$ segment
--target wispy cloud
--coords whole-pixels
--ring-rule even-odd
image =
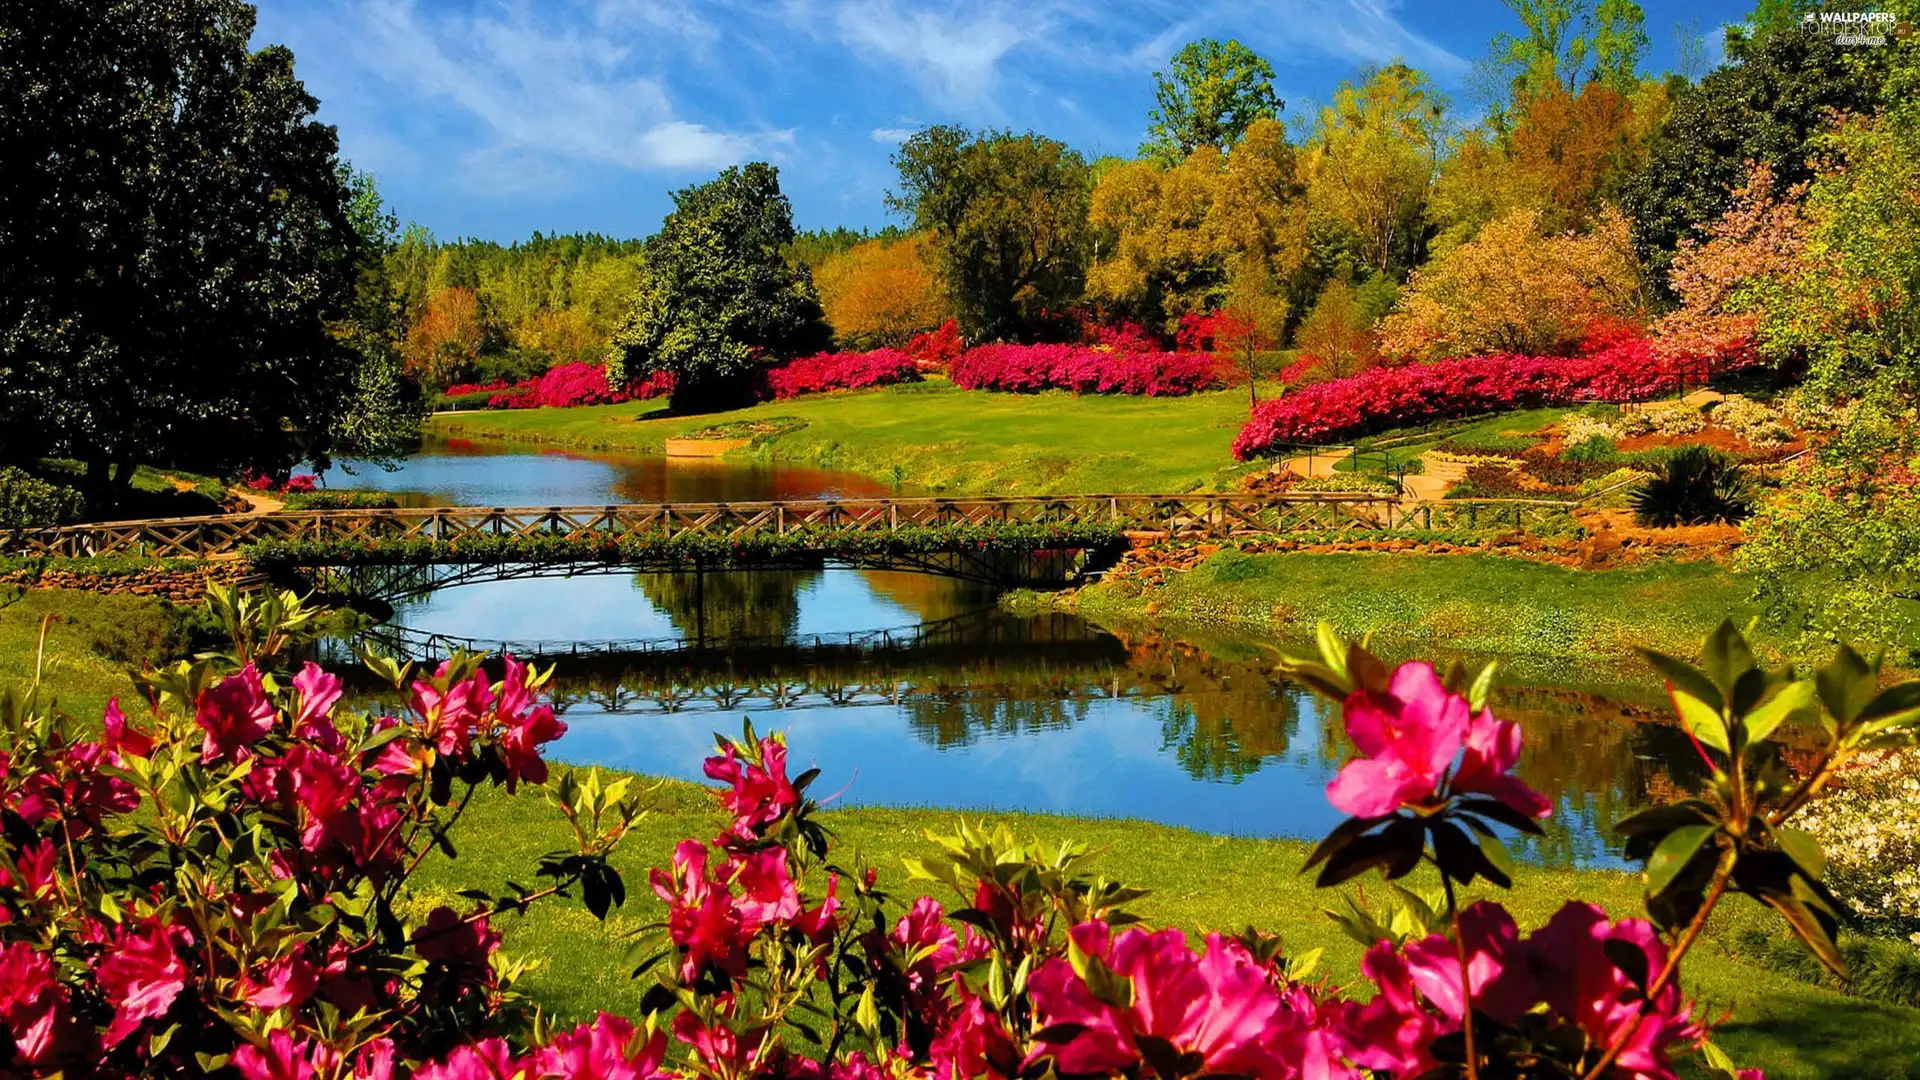
[[[696,21],[664,18],[657,6],[607,0],[594,11],[594,26],[543,19],[530,5],[513,4],[482,14],[425,11],[411,0],[369,0],[357,10],[369,43],[362,57],[370,71],[403,86],[410,95],[442,103],[476,124],[483,138],[468,151],[473,160],[521,155],[618,166],[633,170],[710,168],[735,163],[770,144],[790,139],[790,132],[723,132],[676,115],[661,72],[645,70],[628,42],[636,30],[674,28],[697,37],[711,29]]]
[[[976,108],[988,104],[1001,75],[1000,62],[1021,45],[1051,32],[1053,19],[1045,4],[1006,5],[995,3],[966,2],[943,8],[928,7],[910,8],[894,0],[867,0],[839,5],[832,23],[840,39],[854,55],[889,66],[908,77],[935,104],[952,109]]]
[[[903,142],[920,129],[907,127],[876,127],[870,132],[872,141],[886,145],[896,145]]]

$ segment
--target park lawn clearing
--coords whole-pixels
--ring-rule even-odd
[[[736,426],[794,418],[806,426],[757,440],[751,449],[734,452],[814,467],[856,472],[901,485],[938,493],[1023,495],[1187,492],[1231,489],[1239,477],[1266,463],[1235,463],[1229,449],[1248,413],[1245,388],[1174,397],[1080,395],[1056,391],[1028,395],[965,391],[939,379],[921,383],[787,399],[718,415],[670,416],[659,401],[574,408],[447,413],[434,416],[429,429],[435,436],[542,443],[593,450],[661,454],[667,439],[717,425]]]
[[[1340,899],[1298,872],[1309,850],[1307,843],[1212,836],[1146,822],[994,812],[964,816],[1005,824],[1022,837],[1083,840],[1097,852],[1087,869],[1152,892],[1130,909],[1155,925],[1234,931],[1249,925],[1284,935],[1290,954],[1326,948],[1325,969],[1341,984],[1356,979],[1361,950],[1319,911]],[[1740,928],[1772,925],[1749,901],[1730,900],[1686,965],[1686,986],[1710,1019],[1726,1016],[1715,1039],[1744,1066],[1764,1068],[1770,1080],[1825,1077],[1920,1077],[1920,1011],[1835,994],[1742,958],[1733,945]],[[665,910],[646,884],[647,868],[665,866],[680,838],[714,836],[724,823],[705,788],[679,781],[659,781],[647,798],[652,808],[614,858],[627,886],[627,903],[601,925],[576,900],[550,900],[525,915],[498,920],[509,957],[540,962],[519,987],[564,1022],[590,1019],[597,1009],[634,1014],[645,985],[628,975],[651,952],[634,941],[635,932],[663,917]],[[524,881],[537,856],[564,848],[571,838],[557,810],[531,789],[514,798],[487,788],[475,800],[453,838],[460,858],[431,857],[415,879],[417,915],[440,903],[460,905],[459,889],[498,886],[508,878]],[[920,883],[908,883],[899,858],[936,850],[923,831],[952,832],[963,811],[928,809],[859,808],[826,812],[822,820],[837,836],[836,862],[860,858],[880,869],[882,887],[900,898],[918,895]],[[1503,898],[1526,929],[1541,925],[1569,896],[1598,903],[1619,918],[1639,912],[1639,882],[1621,872],[1521,869],[1513,893]]]

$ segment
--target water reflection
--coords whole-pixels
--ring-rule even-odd
[[[990,592],[926,575],[828,567],[771,573],[645,574],[489,582],[449,588],[403,606],[394,621],[420,630],[485,639],[582,643],[663,639],[710,646],[668,655],[572,656],[561,659],[553,694],[571,729],[555,750],[559,759],[696,779],[714,729],[732,730],[742,714],[790,734],[797,769],[816,763],[825,771],[817,791],[844,790],[845,803],[1045,811],[1154,820],[1212,832],[1314,838],[1338,822],[1323,790],[1349,751],[1335,709],[1269,674],[1270,658],[1247,642],[1195,648],[1152,639],[1124,640],[1068,617],[1015,618],[998,613]],[[1555,804],[1547,837],[1515,845],[1517,855],[1549,865],[1617,864],[1605,825],[1697,778],[1669,773],[1695,761],[1683,735],[1634,705],[1543,687],[1507,687],[1495,701],[1501,715],[1520,722],[1527,742],[1517,771]],[[396,473],[363,472],[354,482],[469,505],[551,505],[643,500],[693,501],[877,493],[884,485],[812,470],[516,450],[449,443],[432,447]],[[924,631],[815,646],[833,635],[911,625]]]

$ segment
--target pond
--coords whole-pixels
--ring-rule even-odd
[[[1069,616],[1013,617],[980,587],[936,577],[829,566],[819,570],[693,575],[634,574],[487,582],[452,587],[400,607],[392,622],[415,631],[494,641],[541,642],[562,656],[554,694],[570,729],[554,758],[697,780],[714,731],[737,732],[742,715],[789,734],[796,772],[812,764],[824,770],[813,791],[847,805],[903,805],[1135,818],[1226,834],[1318,838],[1339,820],[1323,792],[1347,751],[1337,711],[1268,672],[1270,661],[1250,643],[1216,642],[1203,649],[1151,639],[1124,639]],[[738,500],[886,493],[892,488],[872,480],[806,469],[446,443],[430,445],[395,472],[364,470],[338,483],[405,493],[410,501],[499,506]],[[1499,713],[1524,725],[1527,745],[1518,772],[1555,802],[1548,837],[1515,847],[1523,858],[1550,865],[1620,865],[1605,825],[1688,778],[1668,776],[1666,762],[1687,760],[1684,738],[1644,706],[1539,685],[1503,688]],[[668,652],[634,651],[698,637],[733,646]]]

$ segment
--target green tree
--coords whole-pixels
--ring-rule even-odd
[[[1484,69],[1490,80],[1495,127],[1501,127],[1510,104],[1553,90],[1577,94],[1584,82],[1598,82],[1626,95],[1638,82],[1637,68],[1649,45],[1643,9],[1632,0],[1503,0],[1522,25],[1522,34],[1498,33],[1492,40]]]
[[[312,119],[318,104],[295,76],[293,55],[279,45],[251,50],[256,12],[240,0],[49,0],[11,7],[0,32],[0,257],[0,439],[10,456],[57,453],[84,459],[92,482],[130,482],[134,463],[155,459],[213,471],[281,469],[326,452],[353,380],[357,357],[329,329],[350,308],[363,251],[332,128]]]
[[[1168,70],[1155,73],[1157,107],[1150,115],[1149,138],[1139,149],[1142,156],[1168,166],[1182,161],[1197,149],[1206,145],[1223,152],[1238,142],[1248,127],[1257,120],[1276,118],[1284,106],[1272,89],[1273,69],[1263,58],[1236,40],[1203,39],[1186,44],[1171,60]]]
[[[750,396],[753,378],[769,359],[795,356],[829,347],[832,338],[808,272],[790,265],[781,252],[795,238],[789,201],[780,191],[777,168],[760,162],[725,169],[715,180],[674,193],[675,208],[647,244],[639,287],[607,353],[609,381],[666,371],[674,376],[673,408],[684,412],[736,405]]]
[[[348,193],[347,218],[360,241],[360,255],[352,305],[346,317],[333,323],[334,335],[357,354],[358,359],[349,393],[331,431],[331,450],[389,469],[416,447],[426,410],[418,384],[405,373],[402,349],[408,324],[405,301],[389,277],[389,259],[401,239],[397,219],[387,208],[373,177],[342,163],[339,174]]]
[[[1058,312],[1081,295],[1089,254],[1087,217],[1092,175],[1083,157],[1060,142],[1030,133],[988,132],[976,136],[960,127],[934,126],[909,137],[893,159],[901,177],[899,190],[888,195],[887,205],[935,237],[935,268],[966,338],[971,341],[1004,340],[1030,333],[1048,312]]]
[[[1645,165],[1623,183],[1621,204],[1633,221],[1636,247],[1663,287],[1674,250],[1683,238],[1705,239],[1705,229],[1724,214],[1748,179],[1751,164],[1765,165],[1782,190],[1812,179],[1812,141],[1828,129],[1835,114],[1871,114],[1879,103],[1890,49],[1847,49],[1819,30],[1793,24],[1760,37],[1746,56],[1705,76],[1700,83],[1682,91],[1652,142]]]
[[[1362,84],[1343,83],[1330,106],[1322,110],[1315,131],[1302,150],[1309,201],[1346,224],[1353,233],[1363,265],[1378,273],[1419,263],[1423,211],[1434,180],[1447,102],[1423,73],[1397,63],[1372,72]]]

